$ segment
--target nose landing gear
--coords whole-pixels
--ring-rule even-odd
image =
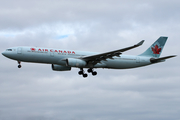
[[[18,65],[19,63],[18,68],[19,68],[23,67],[21,65],[21,63],[22,62],[18,61]]]

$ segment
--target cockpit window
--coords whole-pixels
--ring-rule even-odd
[[[7,51],[12,51],[12,49],[7,49]]]

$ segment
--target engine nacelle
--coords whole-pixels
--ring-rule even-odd
[[[60,65],[52,64],[52,70],[57,71],[70,71],[71,69],[71,67],[65,66]]]
[[[72,58],[68,58],[67,60],[66,58],[67,65],[73,67],[85,67],[87,65],[86,61],[80,59]]]

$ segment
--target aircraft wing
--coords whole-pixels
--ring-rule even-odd
[[[106,59],[113,59],[114,56],[120,57],[120,54],[123,54],[121,53],[131,49],[141,46],[143,44],[144,40],[143,40],[137,44],[134,45],[129,47],[113,51],[104,53],[98,54],[87,56],[82,57],[79,59],[82,59],[86,61],[90,62],[94,65],[98,63],[102,63],[99,61],[105,60],[106,62]]]

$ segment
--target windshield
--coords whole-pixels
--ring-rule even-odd
[[[8,49],[5,51],[12,51],[12,49]]]

